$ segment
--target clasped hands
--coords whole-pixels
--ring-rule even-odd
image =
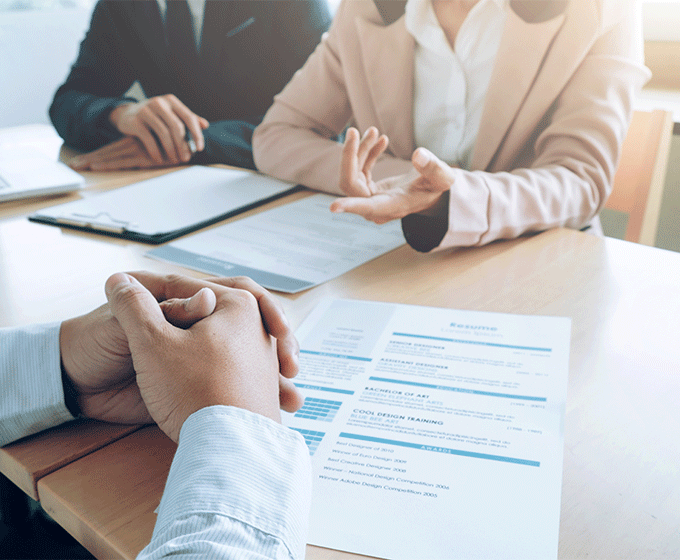
[[[195,114],[173,94],[169,94],[150,98],[139,102],[124,103],[113,109],[108,119],[111,123],[124,137],[91,152],[74,157],[68,164],[77,171],[100,171],[156,167],[188,163],[192,155],[186,136],[186,131],[190,133],[195,145],[196,151],[202,151],[205,146],[203,131],[210,125],[206,119]]]
[[[330,205],[331,212],[347,212],[359,214],[368,220],[380,224],[415,213],[424,212],[434,207],[445,192],[452,188],[455,178],[455,171],[425,148],[419,148],[414,151],[411,160],[414,169],[405,174],[386,178],[375,182],[372,178],[372,171],[375,163],[388,146],[388,136],[380,135],[376,127],[370,127],[361,138],[357,128],[347,129],[342,155],[340,178],[340,190],[348,196],[337,200]]]
[[[108,279],[105,286],[108,303],[86,315],[63,322],[60,333],[62,368],[76,390],[78,403],[84,416],[107,421],[125,423],[156,423],[173,441],[178,441],[182,424],[194,412],[206,406],[233,405],[280,421],[279,407],[289,411],[296,411],[302,404],[302,398],[290,379],[297,374],[299,346],[280,306],[271,294],[248,278],[217,278],[202,280],[173,275],[161,276],[146,272],[117,273]]]

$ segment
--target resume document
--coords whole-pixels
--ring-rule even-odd
[[[335,198],[329,195],[317,194],[253,215],[185,238],[149,252],[150,257],[179,264],[186,267],[218,275],[235,276],[241,275],[248,276],[266,288],[291,293],[302,291],[329,280],[404,244],[404,240],[399,220],[379,225],[353,214],[332,214],[328,207]]]
[[[383,558],[402,560],[434,559],[545,559],[557,557],[565,411],[570,335],[570,319],[499,314],[348,300],[323,301],[299,328],[301,370],[295,382],[305,396],[304,405],[296,414],[285,414],[284,423],[304,436],[312,456],[314,478],[310,544]]]

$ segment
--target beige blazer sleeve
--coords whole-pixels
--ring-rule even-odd
[[[631,114],[634,96],[649,75],[643,64],[641,30],[638,8],[633,0],[571,0],[563,14],[544,22],[527,21],[510,8],[477,139],[471,171],[458,170],[449,198],[437,217],[403,221],[407,241],[420,250],[480,244],[559,226],[579,228],[589,225],[607,200]],[[390,137],[390,152],[378,162],[373,176],[377,179],[409,171],[413,145],[412,118],[413,42],[401,20],[384,27],[372,1],[344,0],[326,38],[279,96],[254,135],[255,164],[264,172],[326,192],[337,193],[341,146],[330,139],[350,122],[362,130],[374,125]]]
[[[253,138],[253,156],[258,170],[275,177],[333,194],[343,194],[338,188],[342,145],[332,139],[342,132],[349,123],[363,131],[372,126],[389,135],[392,144],[387,154],[377,163],[374,175],[377,179],[405,173],[411,169],[410,156],[415,147],[409,130],[408,148],[398,155],[394,154],[394,134],[381,125],[375,110],[375,97],[371,90],[373,82],[383,77],[368,74],[356,41],[362,27],[370,25],[370,31],[382,32],[382,20],[371,0],[341,2],[329,30],[303,67],[275,99],[261,125],[256,128]],[[407,72],[391,76],[392,84],[397,78],[408,93],[408,103],[398,107],[398,122],[404,122],[404,117],[410,119],[412,86],[410,81],[412,74],[413,42],[404,27],[397,40],[402,43],[399,50],[406,57],[390,56],[390,64],[407,65]],[[379,106],[383,99],[377,98]]]

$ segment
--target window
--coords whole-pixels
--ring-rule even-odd
[[[680,41],[680,0],[644,0],[642,5],[644,36],[646,41]]]
[[[9,11],[20,11],[40,9],[49,9],[61,7],[66,8],[89,8],[93,6],[95,0],[0,0],[0,12]]]

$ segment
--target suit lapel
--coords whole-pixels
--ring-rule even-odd
[[[564,23],[565,15],[561,14],[542,23],[529,23],[516,14],[514,10],[509,8],[499,50],[488,90],[472,162],[472,169],[487,169],[523,104],[535,80],[553,40]]]
[[[492,163],[493,170],[506,169],[512,165],[537,129],[542,129],[541,122],[550,111],[551,107],[574,74],[592,46],[593,37],[596,37],[600,21],[596,3],[589,0],[584,2],[571,2],[563,26],[552,42],[542,64],[543,71],[537,75],[535,81]]]
[[[366,75],[365,80],[368,84],[377,119],[376,125],[382,133],[386,133],[390,140],[390,150],[395,156],[409,159],[415,147],[413,141],[413,62],[414,40],[405,28],[404,17],[389,25],[376,24],[362,19],[356,19],[362,61]]]

